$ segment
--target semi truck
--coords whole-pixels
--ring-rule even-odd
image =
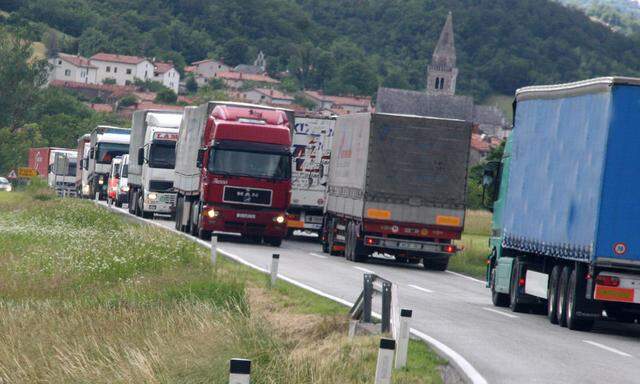
[[[129,153],[130,130],[126,128],[99,125],[90,133],[90,139],[89,156],[86,169],[89,188],[89,196],[93,198],[97,193],[100,200],[105,200],[107,195],[107,182],[112,160],[116,157]]]
[[[173,189],[175,176],[174,170],[176,157],[175,150],[178,137],[178,131],[182,117],[182,112],[176,111],[143,110],[133,113],[129,158],[128,180],[129,188],[129,212],[145,218],[153,218],[156,213],[173,215],[175,212],[176,194]]]
[[[373,254],[393,256],[397,262],[418,264],[422,262],[425,269],[446,270],[451,256],[458,252],[453,240],[461,238],[465,220],[467,170],[472,124],[460,120],[382,113],[358,113],[338,117],[333,139],[322,240],[323,251],[334,254],[344,253],[346,260],[361,262]]]
[[[203,238],[209,238],[214,231],[239,234],[258,242],[264,241],[278,247],[287,233],[286,214],[291,195],[291,125],[294,118],[292,112],[260,105],[213,101],[197,107],[186,107],[180,128],[176,152],[176,178],[174,186],[177,193],[176,229],[190,232]]]
[[[77,150],[76,150],[78,162],[76,170],[75,184],[77,195],[84,198],[88,198],[90,193],[90,189],[88,181],[88,172],[89,152],[91,144],[91,134],[83,134],[78,140]]]
[[[326,189],[331,151],[331,144],[335,123],[335,117],[328,117],[305,115],[296,117],[293,138],[292,157],[292,196],[287,215],[288,236],[292,236],[295,229],[320,234],[322,227],[324,206],[326,199]]]
[[[35,169],[41,177],[47,180],[49,187],[54,189],[61,194],[64,192],[70,194],[74,192],[75,188],[75,180],[77,152],[71,149],[52,147],[42,147],[40,148],[30,148],[29,152],[28,163],[29,168]]]
[[[491,251],[487,264],[487,283],[494,305],[507,307],[516,312],[528,311],[534,307],[545,309],[550,322],[576,330],[589,330],[605,310],[606,316],[631,323],[638,317],[640,298],[640,204],[634,184],[640,177],[639,122],[640,78],[606,77],[568,84],[527,87],[517,90],[514,104],[515,112],[513,133],[508,140],[501,162],[487,163],[484,172],[483,183],[489,203],[493,208]]]
[[[116,197],[115,202],[116,207],[122,207],[124,203],[129,204],[129,188],[128,179],[129,159],[129,155],[127,154],[122,156],[120,177],[118,181],[117,189],[117,193]]]

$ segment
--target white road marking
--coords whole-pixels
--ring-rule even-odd
[[[428,293],[432,293],[435,291],[425,288],[415,285],[411,284],[408,286],[421,291]]]
[[[357,269],[366,273],[372,274],[376,274],[375,272],[362,267],[354,266],[353,268]]]
[[[314,257],[323,259],[327,259],[327,256],[322,255],[314,253],[309,253],[310,255]]]
[[[485,281],[474,278],[466,275],[451,271],[447,270],[445,272],[453,275],[467,279],[473,281],[480,283],[485,284]]]
[[[631,357],[633,356],[629,354],[621,351],[614,348],[610,347],[604,345],[593,341],[587,340],[583,340],[583,342],[597,347],[622,356],[627,357]]]
[[[462,356],[446,345],[434,338],[411,327],[410,332],[434,348],[443,358],[447,359],[467,376],[472,384],[487,384],[487,380]],[[280,274],[277,276],[285,281],[319,295],[339,303],[348,307],[352,307],[354,303],[332,295]],[[212,247],[210,243],[181,232],[172,227],[166,227],[159,223],[152,220],[140,218],[130,214],[125,210],[121,210],[120,213],[130,216],[142,222],[153,225],[183,236],[208,248]],[[267,273],[267,270],[245,260],[241,257],[218,248],[218,251],[227,257],[251,268]],[[381,318],[380,314],[373,312],[372,317]]]
[[[513,318],[518,318],[518,316],[508,313],[498,310],[491,308],[484,307],[481,309],[491,312],[496,313],[502,315],[506,317]]]

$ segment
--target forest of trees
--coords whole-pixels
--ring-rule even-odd
[[[526,85],[568,81],[603,75],[640,75],[640,46],[638,38],[613,32],[606,26],[592,22],[581,12],[547,0],[246,0],[240,1],[218,0],[2,0],[0,7],[10,15],[0,19],[5,24],[27,28],[36,39],[51,27],[66,34],[59,41],[60,50],[87,55],[104,51],[171,59],[181,68],[189,62],[207,57],[222,58],[230,64],[252,61],[259,50],[264,50],[269,61],[269,71],[274,75],[287,71],[293,75],[296,87],[320,88],[329,93],[348,94],[374,94],[379,85],[418,89],[423,88],[426,68],[448,10],[453,12],[460,72],[459,91],[480,99],[493,94],[512,94],[516,88]]]

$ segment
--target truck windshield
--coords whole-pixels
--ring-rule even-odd
[[[123,178],[127,178],[128,176],[128,164],[124,164],[122,167],[122,171],[121,176]]]
[[[210,173],[275,179],[283,180],[290,179],[291,175],[291,164],[289,154],[239,151],[240,150],[213,149],[209,158],[207,169]]]
[[[110,164],[114,158],[121,155],[128,154],[129,148],[129,144],[103,143],[99,143],[97,146],[97,151],[96,162],[102,164]]]
[[[149,159],[149,166],[153,168],[158,168],[173,169],[175,166],[175,157],[176,159],[175,150],[176,145],[174,141],[170,143],[155,143],[151,144]]]
[[[77,163],[75,162],[70,162],[68,165],[68,171],[67,176],[75,176],[76,174]]]
[[[112,167],[111,177],[115,177],[115,175],[119,174],[120,168],[120,164],[113,164]]]

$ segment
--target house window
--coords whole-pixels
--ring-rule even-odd
[[[149,71],[145,70],[145,76],[144,74],[145,80],[148,78],[148,72]]]
[[[109,66],[106,67],[106,72],[111,72],[111,67]]]
[[[86,76],[86,72],[84,71],[85,70],[81,71],[81,78],[84,78]]]
[[[65,76],[71,76],[71,71],[70,69],[66,69],[65,72]]]
[[[131,75],[132,71],[131,69],[127,69],[126,72],[127,75]]]
[[[112,72],[117,73],[117,67],[114,67],[114,71]]]
[[[62,60],[58,60],[58,65],[62,65]]]

